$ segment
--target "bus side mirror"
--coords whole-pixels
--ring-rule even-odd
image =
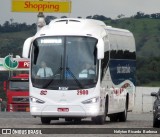
[[[29,58],[29,53],[30,55],[29,51],[30,52],[31,45],[33,38],[34,37],[30,37],[26,39],[23,46],[22,57],[25,58]]]
[[[98,54],[97,52],[97,58],[99,59],[103,59],[104,57],[104,43],[103,39],[99,39],[97,45],[98,52],[97,50]]]
[[[3,90],[6,91],[7,89],[7,82],[5,80],[3,83]]]

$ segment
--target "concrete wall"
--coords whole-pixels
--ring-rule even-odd
[[[136,91],[135,104],[133,111],[134,112],[140,113],[143,112],[152,112],[153,103],[155,99],[155,97],[150,96],[151,92],[157,92],[159,89],[159,87],[136,87]]]

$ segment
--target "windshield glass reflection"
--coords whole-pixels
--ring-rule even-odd
[[[31,79],[34,87],[50,89],[54,89],[56,90],[60,88],[61,87],[68,87],[67,89],[69,90],[87,88],[94,87],[96,83],[98,75],[98,71],[97,50],[96,46],[97,42],[97,39],[89,37],[76,36],[72,36],[60,37],[56,36],[58,37],[43,37],[36,39],[33,43],[32,53],[31,56],[32,56],[31,65],[32,70],[31,73]]]

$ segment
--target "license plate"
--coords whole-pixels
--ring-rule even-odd
[[[60,112],[69,112],[69,108],[57,108],[57,111]]]

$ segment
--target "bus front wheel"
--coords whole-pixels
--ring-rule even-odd
[[[96,124],[102,125],[105,124],[106,118],[106,116],[108,112],[108,95],[105,103],[105,107],[104,114],[100,116],[94,117],[92,117],[92,121]]]
[[[106,116],[102,115],[101,116],[93,117],[92,120],[95,124],[102,125],[105,123]]]
[[[126,109],[122,112],[118,114],[119,120],[119,122],[125,122],[127,119],[127,104],[126,102],[125,108]]]

